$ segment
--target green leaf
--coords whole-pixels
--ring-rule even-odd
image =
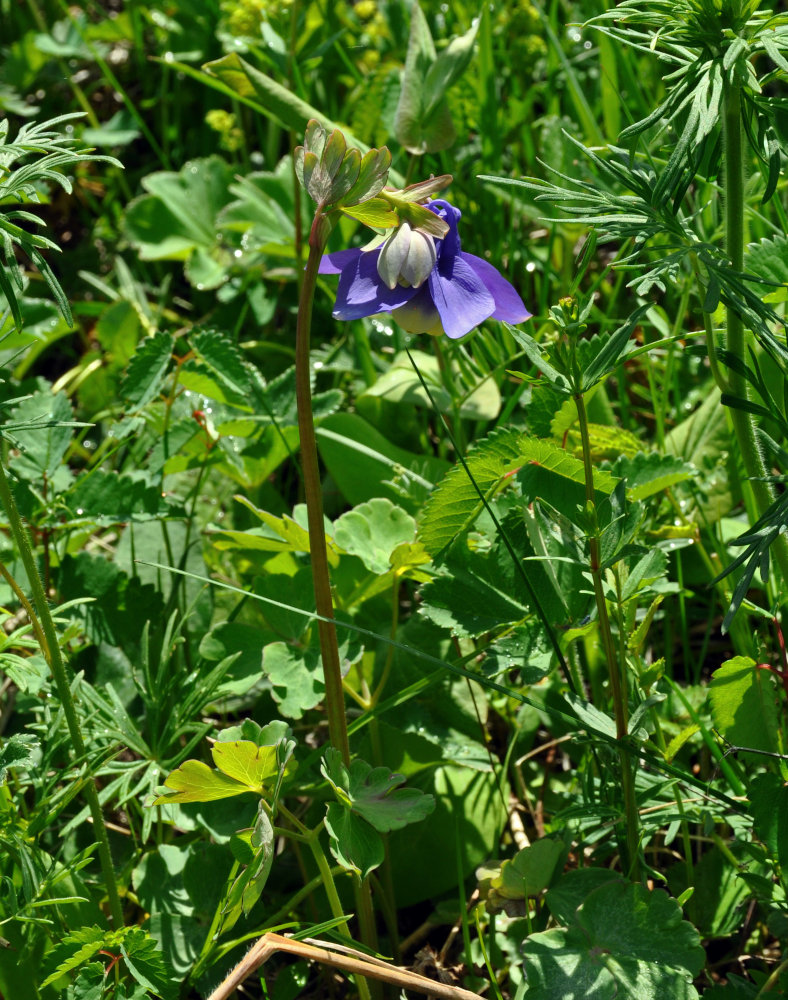
[[[452,413],[457,405],[445,387],[436,358],[421,351],[413,350],[410,358],[406,352],[398,353],[384,372],[373,385],[366,389],[361,398],[378,397],[393,403],[403,403],[433,409],[434,405],[441,413]],[[489,378],[483,379],[475,386],[466,386],[459,367],[455,365],[451,371],[461,396],[458,414],[466,420],[495,420],[501,409],[500,392],[494,380]],[[420,379],[411,362],[411,357],[418,367],[420,373],[429,386],[429,396]]]
[[[211,752],[215,765],[222,773],[246,786],[250,790],[261,793],[278,771],[276,746],[261,747],[250,741],[221,742],[214,743]]]
[[[444,460],[409,452],[392,444],[375,428],[355,413],[337,413],[324,420],[316,432],[320,455],[343,496],[349,504],[355,505],[384,495],[413,514],[418,509],[424,498],[449,467]]]
[[[64,974],[77,968],[87,962],[103,948],[107,932],[96,925],[82,927],[75,931],[68,933],[57,942],[53,948],[46,956],[46,969],[54,969],[40,985],[40,989],[44,989],[61,978]]]
[[[462,638],[480,636],[509,624],[519,623],[529,615],[527,590],[502,544],[489,552],[472,551],[462,538],[446,555],[444,571],[422,587],[420,614],[442,628],[451,630],[452,634]],[[565,618],[563,604],[559,618]]]
[[[178,173],[164,171],[151,174],[144,178],[143,185],[149,193],[133,200],[126,210],[124,225],[127,238],[138,249],[143,260],[173,259],[188,261],[187,276],[195,287],[216,288],[225,278],[232,257],[216,243],[217,217],[230,200],[229,186],[232,178],[232,168],[218,155],[187,162]]]
[[[321,703],[325,696],[324,676],[317,628],[311,631],[309,644],[305,646],[302,636],[305,620],[300,617],[300,629],[292,644],[281,642],[270,643],[263,649],[263,673],[271,683],[271,693],[284,717],[290,719],[300,719],[305,712]],[[357,634],[343,629],[339,633],[339,652],[343,675],[361,656],[364,650]]]
[[[388,201],[383,198],[376,197],[359,205],[342,207],[343,214],[372,228],[392,228],[398,225],[399,217]]]
[[[573,914],[568,926],[530,935],[524,945],[525,964],[528,971],[528,1000],[566,1000],[569,996],[586,997],[590,1000],[612,1000],[626,996],[646,1000],[696,1000],[698,995],[691,981],[706,961],[698,933],[682,916],[677,902],[660,891],[649,891],[642,886],[617,880],[608,882],[592,890]]]
[[[514,857],[501,863],[498,875],[492,879],[491,886],[497,895],[505,899],[521,900],[539,894],[550,885],[566,853],[566,848],[561,841],[550,838],[542,838],[517,852]]]
[[[0,785],[5,784],[8,768],[26,768],[34,762],[36,753],[40,746],[39,742],[33,735],[13,734],[0,746]]]
[[[369,823],[340,804],[334,802],[328,804],[325,821],[325,825],[330,837],[330,849],[337,862],[347,870],[355,872],[363,879],[372,871],[383,863],[385,855],[382,839]]]
[[[463,35],[452,39],[449,44],[437,57],[428,69],[424,83],[424,116],[428,117],[436,111],[443,101],[449,88],[463,75],[471,60],[479,23],[475,18],[472,27]]]
[[[692,477],[695,471],[693,466],[674,455],[661,455],[655,452],[647,453],[641,452],[633,457],[622,456],[614,465],[614,474],[625,480],[628,500],[637,501],[646,499]]]
[[[352,762],[349,769],[344,765],[340,752],[331,747],[325,754],[321,770],[342,803],[363,818],[379,832],[389,832],[425,818],[435,807],[434,797],[412,788],[404,789],[398,788],[405,780],[404,775],[393,773],[386,767],[372,767],[363,760],[357,759]]]
[[[144,521],[176,515],[180,510],[174,507],[169,499],[163,496],[159,487],[149,484],[146,475],[132,475],[96,469],[79,477],[74,487],[65,499],[73,519],[80,519],[101,525],[109,525],[129,522]]]
[[[163,385],[172,356],[174,341],[169,333],[159,332],[143,341],[131,360],[121,387],[122,394],[128,406],[132,411],[141,409],[149,402],[158,395]]]
[[[418,525],[418,538],[431,555],[436,555],[474,522],[483,506],[476,488],[463,467],[457,464],[444,478],[424,506]],[[476,444],[466,457],[468,470],[484,496],[490,498],[497,490],[507,472],[516,467],[520,453],[521,432],[513,429],[496,431]]]
[[[298,97],[291,91],[244,60],[236,53],[231,53],[220,59],[206,63],[203,68],[206,73],[220,81],[225,90],[238,95],[286,130],[295,130],[297,134],[305,132],[308,122],[313,119],[319,122],[328,133],[339,129],[343,134],[348,147],[355,147],[363,153],[368,151],[369,147],[360,141],[345,128],[325,117],[320,111]],[[396,184],[404,183],[401,176],[392,171],[391,180]]]
[[[553,917],[559,924],[566,925],[571,923],[577,910],[592,891],[605,884],[620,881],[620,875],[611,869],[590,867],[567,871],[546,894],[546,901]]]
[[[23,401],[9,413],[8,425],[21,453],[13,458],[13,470],[20,477],[38,482],[43,475],[51,482],[60,469],[62,460],[72,441],[73,427],[67,425],[73,418],[71,405],[65,393],[38,392]]]
[[[251,790],[251,789],[219,771],[214,770],[200,760],[187,760],[166,778],[164,784],[171,791],[154,799],[153,805],[162,805],[175,802],[207,802],[242,794]]]
[[[105,995],[105,982],[106,970],[103,962],[92,962],[82,967],[75,981],[66,990],[66,1000],[101,1000]]]
[[[223,914],[222,932],[226,933],[242,914],[247,916],[260,897],[270,874],[274,855],[274,830],[266,808],[261,802],[258,811],[258,815],[253,829],[237,834],[231,843],[236,858],[244,863],[244,869],[231,886]]]
[[[395,549],[402,544],[414,542],[415,536],[415,520],[401,508],[384,498],[375,498],[340,516],[334,526],[334,542],[347,552],[360,558],[367,569],[378,575],[386,574],[391,566],[391,559]]]
[[[138,927],[127,928],[120,946],[126,965],[135,981],[155,996],[168,1000],[173,1000],[177,994],[176,984],[172,979],[157,944],[153,941],[148,932]]]
[[[771,671],[758,667],[751,658],[738,656],[727,661],[713,673],[709,689],[709,697],[714,725],[729,740],[737,746],[772,752],[779,752],[779,738],[780,714],[776,688]]]
[[[788,236],[780,234],[772,238],[763,238],[759,242],[748,247],[745,260],[747,271],[768,282],[773,282],[775,286],[771,294],[778,292],[781,286],[788,286]]]
[[[752,808],[755,834],[765,844],[773,858],[777,860],[783,872],[788,872],[788,787],[778,775],[770,773],[761,773],[751,779],[748,790]]]

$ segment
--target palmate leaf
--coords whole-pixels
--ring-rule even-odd
[[[331,785],[341,804],[365,819],[378,832],[388,832],[400,829],[409,824],[423,819],[433,811],[435,804],[433,796],[414,788],[400,788],[406,778],[401,774],[394,773],[385,767],[373,767],[359,758],[353,761],[349,768],[343,763],[341,753],[332,748],[326,751],[321,771]]]
[[[171,791],[156,798],[153,804],[160,805],[175,802],[204,802],[218,800],[249,792],[262,794],[280,773],[276,746],[258,746],[250,741],[219,742],[213,744],[212,753],[216,771],[200,760],[187,760],[166,778],[164,784]]]
[[[528,971],[528,1000],[566,1000],[570,997],[588,1000],[614,1000],[625,996],[646,1000],[698,1000],[691,978],[703,967],[705,956],[696,928],[683,919],[678,903],[661,891],[650,892],[641,885],[617,880],[606,880],[585,896],[568,920],[568,926],[530,935],[524,944],[525,966]],[[569,877],[583,872],[571,872],[557,884],[556,893]],[[546,896],[550,906],[552,888]]]

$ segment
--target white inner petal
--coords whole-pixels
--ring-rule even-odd
[[[419,232],[414,232],[411,237],[409,251],[406,259],[401,266],[400,275],[405,283],[416,288],[420,287],[428,277],[436,262],[436,251],[433,240],[429,237]]]
[[[385,243],[379,255],[377,267],[379,276],[389,289],[394,289],[398,283],[402,266],[408,255],[412,234],[410,226],[406,223],[402,223],[392,236]]]

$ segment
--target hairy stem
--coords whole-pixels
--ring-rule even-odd
[[[6,514],[16,547],[24,565],[38,618],[45,641],[42,651],[49,665],[63,709],[74,754],[80,760],[87,760],[86,748],[66,668],[46,594],[35,561],[30,541],[18,511],[3,464],[0,461],[0,501]],[[90,776],[84,785],[84,792],[92,819],[111,917],[115,928],[123,927],[123,915],[108,837],[95,782]]]
[[[743,268],[745,237],[744,212],[744,169],[741,112],[741,91],[739,86],[727,84],[725,92],[724,130],[725,166],[724,181],[725,227],[727,252],[734,271],[741,272]],[[748,482],[745,487],[749,489],[757,516],[761,518],[774,500],[774,492],[770,483],[762,481],[768,474],[757,438],[754,416],[742,409],[731,407],[730,414]],[[728,305],[726,309],[726,348],[743,362],[745,351],[745,332],[742,317]],[[784,584],[788,586],[788,537],[782,533],[775,540],[772,547]],[[745,400],[748,396],[746,379],[732,368],[728,379],[731,394]]]
[[[626,678],[620,668],[609,620],[601,570],[600,545],[596,519],[592,462],[587,417],[583,395],[579,393],[573,396],[577,408],[582,444],[586,494],[586,510],[595,523],[590,526],[588,535],[591,573],[599,622],[600,634],[607,664],[614,709],[617,740],[624,741],[628,735]],[[628,754],[622,750],[619,755],[626,827],[626,855],[623,867],[636,881],[639,877],[639,818],[636,803],[632,763]]]

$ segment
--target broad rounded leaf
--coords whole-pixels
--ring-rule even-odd
[[[401,508],[385,498],[375,498],[340,516],[334,527],[334,541],[347,552],[360,558],[367,569],[378,575],[386,573],[391,565],[391,555],[400,544],[413,542],[415,538],[415,520]]]
[[[576,910],[568,927],[530,935],[524,945],[527,1000],[621,1000],[624,996],[643,1000],[696,1000],[698,995],[691,981],[703,966],[705,955],[696,929],[683,918],[678,903],[661,890],[650,892],[641,885],[617,880],[602,885],[590,892]]]
[[[394,773],[385,767],[373,767],[364,761],[357,759],[352,762],[349,769],[345,766],[338,750],[328,749],[321,770],[334,789],[341,802],[370,823],[377,831],[384,832],[399,829],[410,823],[424,819],[434,808],[434,797],[415,789],[398,789],[405,780],[403,775]]]

